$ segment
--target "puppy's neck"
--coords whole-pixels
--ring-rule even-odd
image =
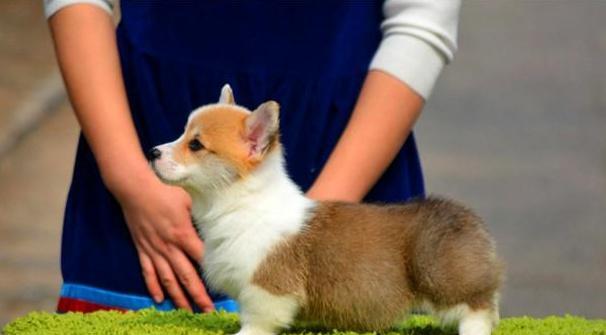
[[[252,173],[224,189],[212,192],[203,193],[199,192],[191,192],[193,200],[193,215],[197,223],[202,226],[212,226],[220,223],[226,217],[243,214],[249,217],[256,215],[263,217],[265,222],[261,223],[267,225],[274,219],[285,216],[287,211],[291,213],[298,212],[304,212],[313,205],[313,201],[305,197],[301,190],[289,177],[285,168],[282,150],[279,146],[270,151],[262,162]]]

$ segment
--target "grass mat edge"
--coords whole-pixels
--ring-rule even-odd
[[[101,311],[87,314],[77,313],[58,314],[45,312],[32,312],[7,324],[1,333],[7,335],[51,334],[153,334],[179,335],[184,334],[216,335],[233,334],[240,330],[237,314],[223,312],[207,314],[195,314],[181,310],[177,311],[162,312],[154,309],[145,309],[134,312]],[[568,315],[560,317],[555,316],[539,319],[528,317],[507,318],[502,320],[494,335],[544,335],[548,334],[575,335],[606,335],[606,320],[596,319],[592,320]],[[385,335],[446,335],[457,334],[455,329],[441,329],[435,320],[427,316],[411,316],[409,319],[390,330],[379,333]],[[356,332],[326,329],[311,325],[297,324],[293,328],[283,331],[282,334],[354,335],[361,334]]]

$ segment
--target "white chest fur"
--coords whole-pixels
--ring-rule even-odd
[[[314,206],[314,202],[304,197],[300,190],[286,175],[279,154],[275,157],[268,157],[262,166],[252,175],[224,191],[202,198],[194,197],[193,217],[205,242],[205,253],[202,265],[208,283],[213,289],[222,291],[237,299],[242,290],[250,281],[257,267],[265,258],[272,248],[286,237],[297,233],[304,227],[307,213]]]

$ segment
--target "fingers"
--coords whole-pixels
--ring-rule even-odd
[[[178,249],[173,249],[171,253],[170,262],[178,277],[179,281],[192,298],[196,305],[206,312],[213,310],[213,304],[203,284],[200,276],[186,255]]]
[[[164,294],[162,288],[159,283],[155,268],[149,256],[145,252],[138,250],[140,262],[145,283],[153,299],[157,303],[161,303],[164,299]]]
[[[158,254],[154,257],[154,261],[143,251],[139,250],[139,256],[146,285],[155,302],[160,304],[164,299],[164,294],[162,290],[163,285],[177,307],[192,310],[181,286],[188,292],[194,301],[205,313],[214,310],[212,301],[203,285],[200,277],[194,267],[189,260],[184,254],[173,248],[171,259],[172,264],[169,264],[164,257]],[[158,263],[158,270],[153,266]],[[158,280],[159,276],[162,284]]]
[[[134,242],[137,247],[144,280],[149,291],[154,300],[159,303],[166,297],[170,297],[176,307],[191,310],[190,303],[185,292],[189,293],[196,305],[205,311],[213,310],[213,305],[199,275],[190,259],[200,262],[204,251],[204,247],[191,222],[190,212],[191,208],[191,199],[185,191],[181,190],[183,196],[179,199],[178,192],[175,202],[171,201],[172,206],[161,206],[167,204],[161,203],[156,206],[147,207],[147,203],[139,207],[125,208],[124,213]],[[155,212],[149,208],[154,209],[161,208]]]
[[[168,294],[171,298],[176,307],[186,309],[192,311],[191,307],[171,267],[167,261],[162,256],[158,255],[152,259],[155,266],[162,285]]]
[[[181,248],[196,262],[201,262],[203,257],[204,249],[203,243],[200,238],[197,234],[192,225],[192,227],[185,236],[181,239],[180,244]]]
[[[191,217],[188,210],[187,216],[181,217],[177,224],[172,232],[172,236],[169,237],[171,243],[175,244],[195,261],[201,262],[204,250],[203,244],[198,233],[192,223]],[[187,201],[191,202],[189,196]]]

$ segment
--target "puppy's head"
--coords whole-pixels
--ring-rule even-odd
[[[168,183],[199,191],[206,191],[224,188],[252,173],[256,167],[260,165],[269,153],[279,147],[279,105],[273,101],[265,102],[252,112],[236,104],[230,86],[224,85],[218,103],[204,106],[193,111],[189,118],[183,134],[175,141],[154,147],[149,153],[151,165],[156,174],[164,181]]]

